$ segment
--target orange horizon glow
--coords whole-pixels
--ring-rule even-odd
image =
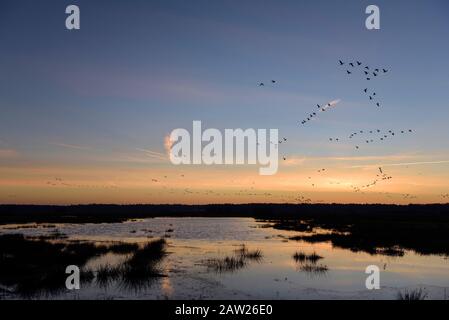
[[[401,204],[417,203],[424,204],[448,202],[442,195],[447,194],[449,172],[445,161],[430,161],[403,156],[342,158],[309,158],[301,157],[291,158],[282,163],[277,174],[272,176],[259,176],[257,166],[173,166],[165,159],[162,154],[148,152],[150,163],[144,164],[81,165],[65,164],[37,165],[14,165],[0,167],[0,204],[58,204],[62,205],[77,204],[206,204],[229,203],[239,204],[248,203],[352,203],[361,204],[372,203]],[[362,188],[360,192],[354,192],[354,186],[361,187],[373,181],[378,173],[379,162],[383,162],[383,170],[394,178],[389,181],[381,181],[369,188]],[[319,168],[326,168],[325,172],[318,173]]]

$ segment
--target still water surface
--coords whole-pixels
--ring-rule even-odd
[[[73,239],[102,241],[117,240],[135,242],[143,242],[153,238],[166,237],[168,244],[168,254],[161,264],[162,272],[168,276],[156,279],[152,285],[144,289],[136,290],[127,290],[113,284],[105,288],[99,288],[93,285],[54,298],[109,299],[293,299],[395,299],[399,290],[424,287],[429,299],[445,299],[449,292],[449,260],[443,256],[423,256],[407,251],[403,257],[392,257],[351,252],[350,250],[335,248],[328,242],[310,244],[306,242],[287,240],[299,232],[278,230],[266,227],[266,223],[258,222],[251,218],[155,218],[122,223],[77,225],[73,224],[61,224],[56,226],[58,230]],[[206,266],[206,260],[231,256],[243,243],[248,250],[262,250],[262,259],[249,262],[243,269],[219,273]],[[327,268],[322,272],[307,272],[292,258],[295,251],[302,251],[309,254],[315,252],[324,258],[316,263]],[[378,265],[381,271],[381,290],[367,290],[365,286],[365,270],[368,265]],[[48,234],[49,230],[45,228],[12,229],[12,225],[0,227],[0,233],[22,233],[26,235]],[[87,263],[90,268],[100,265],[120,263],[125,257],[112,254],[108,254]]]

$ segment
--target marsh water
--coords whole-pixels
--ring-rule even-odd
[[[131,221],[120,223],[92,224],[26,225],[0,225],[0,234],[17,233],[35,236],[57,231],[68,236],[68,240],[91,240],[99,243],[114,240],[130,242],[143,242],[164,237],[167,242],[167,254],[161,262],[160,268],[165,277],[156,278],[145,288],[124,288],[114,283],[100,287],[93,284],[85,285],[79,290],[65,292],[49,298],[56,299],[396,299],[398,292],[406,289],[423,288],[430,299],[447,299],[449,284],[449,261],[447,256],[421,255],[408,251],[402,256],[373,255],[333,247],[330,242],[312,243],[288,239],[300,232],[279,230],[251,218],[157,218]],[[244,265],[219,271],[209,266],[207,261],[224,259],[233,255],[243,244],[247,250],[260,250],[261,256],[257,259],[249,259]],[[369,276],[364,271],[368,265],[377,265],[380,270],[380,290],[366,290],[365,280]],[[317,263],[319,270],[306,268],[292,256],[299,251],[309,254],[315,253],[322,257]],[[86,264],[93,269],[101,265],[114,265],[124,259],[123,255],[109,253],[91,260]]]

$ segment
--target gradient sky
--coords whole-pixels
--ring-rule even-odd
[[[311,202],[404,203],[448,202],[440,195],[449,193],[449,3],[445,1],[192,1],[115,1],[111,0],[63,1],[1,0],[0,8],[0,203],[155,203],[296,202],[311,198]],[[280,146],[280,156],[287,156],[276,176],[258,176],[258,166],[173,166],[167,159],[164,148],[164,137],[175,128],[191,128],[193,120],[201,120],[205,128],[278,128],[289,143]],[[347,138],[353,131],[414,129],[412,134],[398,135],[382,143],[365,145],[357,151]],[[338,64],[339,59],[346,61],[359,60],[371,66],[388,68],[390,73],[368,83],[359,76],[348,76]],[[381,8],[381,31],[368,31],[365,27],[365,7],[374,3]],[[65,6],[78,4],[81,11],[81,31],[65,30]],[[297,125],[320,104],[341,98],[337,107],[306,126]],[[375,180],[380,165],[393,179],[356,193],[351,186],[363,186]],[[361,92],[366,87],[375,89],[383,106],[379,110]],[[257,87],[260,81],[278,80],[275,86]],[[337,144],[329,141],[330,136],[345,140]]]

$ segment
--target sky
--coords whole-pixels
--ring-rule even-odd
[[[55,204],[102,203],[244,203],[253,202],[424,203],[447,202],[449,190],[449,73],[449,3],[445,1],[233,1],[182,1],[48,0],[44,1],[2,0],[0,4],[0,203]],[[280,168],[275,176],[261,176],[255,165],[173,165],[168,159],[164,144],[165,137],[175,128],[191,129],[193,120],[201,120],[204,128],[275,128],[289,141],[279,146]],[[389,69],[368,82],[359,70],[347,75],[348,63],[357,60],[368,66]],[[81,15],[81,30],[67,30],[65,7],[71,4],[79,5]],[[374,3],[380,8],[381,30],[367,30],[365,8]],[[301,122],[321,104],[340,99],[339,104],[303,126]],[[378,130],[397,133],[382,142],[377,135],[348,139],[352,132]],[[380,108],[367,98],[364,88],[375,91]],[[364,187],[380,177],[379,166],[390,178],[369,187]],[[364,139],[376,140],[367,144]]]

